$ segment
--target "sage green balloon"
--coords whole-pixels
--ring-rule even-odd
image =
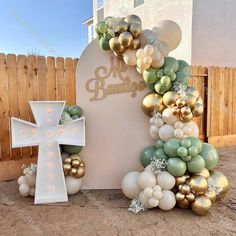
[[[104,22],[100,22],[98,25],[98,31],[101,33],[106,33],[108,30],[108,25]]]
[[[160,80],[161,84],[164,85],[169,85],[171,81],[170,82],[170,77],[168,76],[163,76]]]
[[[182,160],[186,162],[190,161],[192,157],[188,155],[180,158],[182,159]]]
[[[184,84],[187,85],[189,80],[189,75],[184,74],[186,73],[181,72],[177,72],[176,74],[176,78],[175,82],[179,82]]]
[[[80,118],[82,116],[83,112],[82,108],[79,106],[70,106],[67,110],[70,115],[73,116],[78,115]]]
[[[191,142],[191,146],[193,146],[197,148],[198,149],[198,153],[200,153],[202,149],[202,143],[198,138],[194,137],[190,137],[188,138]]]
[[[191,146],[191,140],[187,138],[183,139],[182,138],[181,145],[182,146],[186,148],[192,147]]]
[[[159,159],[163,159],[167,160],[168,158],[167,154],[165,153],[163,148],[161,148],[157,149],[154,153],[154,156],[158,158]]]
[[[186,163],[181,159],[176,157],[172,157],[174,158],[170,158],[168,159],[167,168],[168,172],[175,176],[183,176],[185,173],[187,169]]]
[[[217,166],[219,158],[217,150],[210,144],[206,143],[202,143],[202,152],[201,150],[200,154],[203,158],[205,161],[205,168],[209,170],[210,171],[215,170],[213,169]]]
[[[175,73],[172,67],[168,66],[164,67],[164,74],[168,76],[169,76]]]
[[[190,161],[188,162],[187,163],[187,167],[188,171],[192,173],[196,173],[200,172],[204,169],[205,165],[205,161],[204,160],[202,157],[203,156],[198,155],[193,157],[192,157]]]
[[[141,163],[144,168],[150,164],[152,160],[153,156],[154,158],[154,154],[156,150],[157,149],[153,146],[149,146],[145,148],[144,148],[140,155],[140,159]]]
[[[158,79],[157,74],[157,69],[150,67],[152,68],[147,69],[149,70],[144,70],[143,74],[143,78],[145,82],[152,83],[156,83]]]
[[[178,64],[179,66],[178,71],[180,71],[186,74],[187,75],[189,75],[190,71],[190,67],[188,63],[186,61],[182,60],[178,60]]]
[[[110,50],[109,41],[110,40],[108,40],[104,37],[102,37],[99,41],[99,43],[100,47],[104,50]]]
[[[171,82],[175,81],[177,76],[176,77],[176,73],[173,74],[169,76],[171,81],[173,81]]]
[[[173,157],[174,157],[178,156],[177,151],[177,150],[180,146],[180,140],[175,138],[172,138],[170,139],[165,142],[164,149],[167,155]]]
[[[155,85],[155,89],[157,93],[162,94],[163,94],[171,89],[172,85],[172,84],[170,81],[169,84],[165,85],[160,82],[159,82]]]
[[[164,70],[162,69],[158,69],[157,73],[157,77],[160,79],[161,78],[165,75],[164,72]]]
[[[109,33],[107,33],[103,34],[104,37],[109,41],[112,37]]]
[[[164,63],[164,67],[171,67],[175,73],[176,72],[177,72],[179,68],[179,64],[177,60],[175,58],[171,57],[166,57]]]
[[[145,82],[146,85],[150,90],[155,91],[155,83],[149,83]]]
[[[83,147],[81,146],[67,145],[63,145],[62,147],[64,151],[65,152],[69,154],[76,154],[80,153]]]
[[[186,157],[188,155],[188,151],[187,148],[181,146],[181,148],[180,146],[177,150],[178,157],[179,155],[182,159],[182,157]]]
[[[194,146],[192,146],[188,148],[188,155],[191,156],[196,156],[199,152],[198,153],[198,148]]]
[[[164,148],[164,146],[165,142],[160,139],[157,139],[154,144],[154,145],[157,149],[160,148]]]

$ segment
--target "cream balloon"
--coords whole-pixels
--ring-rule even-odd
[[[173,124],[178,121],[179,121],[179,118],[172,113],[171,108],[167,108],[163,111],[162,116],[162,118],[165,123],[168,124]]]
[[[29,185],[25,184],[21,184],[19,187],[19,191],[22,196],[28,196],[29,194],[30,189]]]
[[[33,187],[31,187],[29,193],[30,196],[34,197],[35,195],[35,188]]]
[[[145,195],[143,191],[141,193],[140,191],[138,198],[141,203],[148,209],[154,208],[152,206],[151,207],[148,201],[148,199]]]
[[[144,192],[143,190],[144,193],[147,198],[151,198],[153,194],[154,190],[153,192],[153,188],[149,187],[145,188]]]
[[[149,205],[154,208],[155,206],[156,208],[159,204],[159,200],[156,199],[152,197],[153,198],[149,198],[148,201]]]
[[[152,173],[152,167],[149,163],[149,165],[145,167],[144,171]]]
[[[184,123],[183,129],[184,135],[188,135],[188,137],[198,137],[199,133],[199,129],[197,125],[194,121],[192,121]]]
[[[152,139],[157,139],[159,136],[159,130],[157,126],[153,125],[151,125],[149,129],[149,134]]]
[[[130,199],[135,199],[133,198],[137,197],[141,190],[138,185],[138,183],[137,181],[140,174],[140,172],[134,171],[129,173],[122,179],[121,186],[122,191],[126,197]]]
[[[32,174],[27,174],[25,175],[26,183],[27,184],[31,187],[34,187],[36,182],[36,178],[35,174],[30,175]]]
[[[24,184],[26,184],[26,180],[25,176],[20,176],[18,179],[18,183],[19,185]]]
[[[184,135],[184,133],[182,129],[180,128],[178,128],[174,130],[174,137],[179,138],[177,139],[182,139]]]
[[[151,62],[152,67],[157,68],[161,68],[164,64],[164,57],[162,57],[158,60],[152,60],[152,64]]]
[[[172,51],[177,48],[181,41],[182,35],[182,34],[181,30],[179,26],[176,22],[169,20],[165,20],[160,22],[157,24],[158,29],[158,33],[161,40],[162,41],[166,42],[168,46],[170,51]]]
[[[161,188],[163,190],[171,190],[175,185],[175,177],[170,174],[170,173],[166,171],[164,171],[160,172],[157,176],[157,183]]]
[[[73,195],[79,192],[81,188],[82,184],[82,182],[81,178],[77,178],[70,176],[66,176],[65,181],[68,195]]]
[[[171,191],[167,190],[163,190],[162,192],[163,196],[159,201],[159,208],[163,210],[170,210],[175,207],[176,201],[175,194]]]
[[[138,178],[138,184],[140,188],[144,190],[145,188],[150,187],[154,187],[152,186],[156,185],[156,179],[154,175],[152,173],[144,171],[145,172],[140,173],[139,177]]]
[[[180,128],[182,129],[184,125],[183,122],[179,121],[175,122],[174,125],[175,129]]]
[[[136,50],[127,49],[124,53],[123,55],[123,59],[126,64],[130,66],[135,66],[137,63],[137,59],[138,59],[136,55]]]
[[[173,125],[167,124],[163,125],[159,130],[159,136],[161,140],[166,141],[169,139],[174,137],[174,129]]]

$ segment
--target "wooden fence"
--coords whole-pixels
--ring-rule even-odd
[[[12,179],[20,174],[22,163],[27,164],[35,160],[37,148],[25,148],[11,149],[10,128],[10,117],[14,116],[34,122],[28,101],[33,100],[66,100],[69,105],[75,104],[75,72],[78,59],[45,57],[39,56],[20,56],[0,54],[0,180],[7,179]],[[200,132],[200,139],[207,141],[217,146],[236,145],[236,103],[233,103],[233,94],[236,93],[236,68],[228,68],[192,66],[190,84],[194,85],[200,92],[205,104],[205,111],[203,116],[195,120],[199,126]]]

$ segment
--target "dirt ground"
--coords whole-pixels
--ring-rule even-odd
[[[163,235],[167,236],[190,235],[208,235],[221,236],[236,235],[236,197],[235,193],[236,187],[236,147],[230,148],[219,149],[220,157],[220,162],[217,169],[227,175],[231,184],[231,189],[224,201],[216,203],[207,216],[203,217],[196,216],[189,210],[185,210],[176,208],[172,211],[166,212],[157,209],[135,215],[127,211],[128,201],[119,190],[84,191],[70,198],[69,204],[42,206],[33,206],[33,198],[24,198],[19,195],[17,181],[0,182],[0,236],[19,235],[61,235],[65,236],[70,235],[77,235],[81,236],[88,235],[96,235],[111,236],[115,235],[124,236],[135,235],[142,236]]]

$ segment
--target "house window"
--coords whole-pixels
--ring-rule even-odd
[[[93,24],[89,25],[88,30],[89,43],[90,42],[95,38],[94,28],[94,25]]]
[[[135,8],[143,4],[144,2],[144,0],[134,0],[134,8]]]
[[[104,5],[104,0],[97,0],[97,9],[99,9],[103,7]]]

